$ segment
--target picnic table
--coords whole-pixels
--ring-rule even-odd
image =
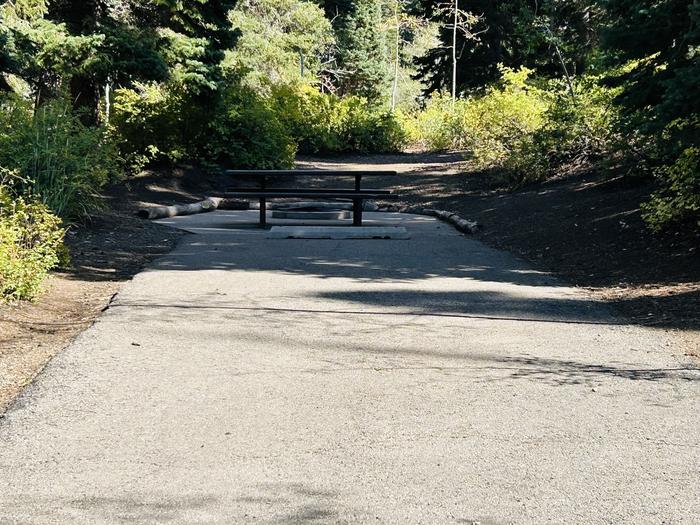
[[[259,184],[255,188],[236,188],[225,192],[224,196],[228,198],[258,198],[260,203],[260,226],[265,227],[267,223],[266,215],[267,201],[273,199],[299,198],[304,199],[336,199],[353,201],[353,226],[362,226],[363,201],[373,199],[390,200],[397,199],[398,195],[387,189],[372,189],[362,188],[362,181],[364,177],[391,176],[397,176],[396,171],[342,170],[303,170],[225,170],[226,175],[236,176],[251,177]],[[297,177],[314,177],[331,180],[352,178],[355,186],[348,188],[330,187],[326,188],[280,187],[271,188],[269,184],[273,179],[286,178],[293,180]]]

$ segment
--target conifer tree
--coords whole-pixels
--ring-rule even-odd
[[[341,93],[361,95],[375,100],[388,93],[389,72],[388,67],[387,48],[383,31],[382,4],[373,0],[342,0],[326,3],[326,10],[335,21],[338,49],[339,86]]]
[[[460,0],[456,2],[458,9],[473,15],[480,20],[466,32],[458,32],[454,49],[458,56],[457,79],[458,91],[481,88],[499,77],[499,64],[515,68],[525,66],[544,76],[560,76],[563,64],[556,51],[561,51],[567,71],[581,73],[588,67],[591,52],[597,44],[597,29],[602,16],[595,0],[544,0],[536,2],[529,0]],[[440,37],[442,45],[433,49],[417,60],[418,77],[426,82],[428,92],[451,89],[454,15],[455,9],[446,9],[446,0],[417,0],[415,9],[417,13],[441,24]]]
[[[87,124],[97,123],[101,91],[108,81],[123,86],[137,80],[165,80],[174,64],[181,63],[190,70],[189,79],[194,90],[215,89],[220,76],[219,67],[226,50],[234,45],[236,36],[228,19],[228,14],[237,0],[216,0],[204,2],[192,0],[24,0],[0,4],[0,12],[5,30],[0,35],[0,39],[13,40],[15,53],[0,52],[0,68],[18,75],[28,82],[40,102],[45,95],[52,96],[67,81],[71,99]]]

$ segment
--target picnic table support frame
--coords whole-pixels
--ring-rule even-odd
[[[362,226],[362,217],[363,199],[353,199],[353,226]]]
[[[353,226],[362,226],[362,217],[363,199],[353,199]],[[360,191],[361,187],[362,174],[358,172],[355,176],[355,191]]]
[[[397,195],[388,190],[362,190],[361,185],[363,176],[396,176],[396,171],[379,171],[361,172],[349,170],[225,170],[228,175],[259,176],[259,189],[251,188],[234,189],[224,192],[223,195],[229,198],[257,198],[259,202],[259,225],[262,229],[267,227],[266,213],[268,200],[276,198],[295,198],[316,199],[320,198],[341,199],[352,202],[353,219],[352,226],[362,226],[363,220],[363,205],[365,200],[372,199],[397,199]],[[339,188],[320,189],[298,188],[289,188],[267,189],[268,177],[298,177],[296,176],[333,177],[354,177],[354,190]]]
[[[261,228],[266,228],[267,225],[266,220],[266,197],[261,197],[259,201],[259,205],[260,211],[259,209],[260,217],[259,224]],[[266,185],[266,181],[267,177],[263,175],[261,182],[261,188],[263,191],[267,189]]]

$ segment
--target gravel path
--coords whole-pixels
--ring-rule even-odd
[[[674,348],[669,333],[622,324],[605,306],[503,252],[493,250],[430,218],[367,213],[370,223],[403,224],[412,233],[409,241],[270,240],[259,229],[230,227],[255,216],[255,212],[219,212],[169,221],[200,233],[183,238],[178,248],[127,284],[105,314],[52,362],[0,420],[0,523],[440,523],[700,523],[700,419],[700,372]]]

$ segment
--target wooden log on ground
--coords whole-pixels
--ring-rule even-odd
[[[221,204],[224,199],[215,197],[211,197],[202,201],[194,203],[149,208],[145,208],[138,211],[139,217],[152,220],[180,216],[197,214],[216,210]]]
[[[460,231],[464,233],[474,234],[478,231],[479,227],[477,222],[464,219],[458,215],[454,214],[455,215],[450,216],[449,221],[451,223]]]

